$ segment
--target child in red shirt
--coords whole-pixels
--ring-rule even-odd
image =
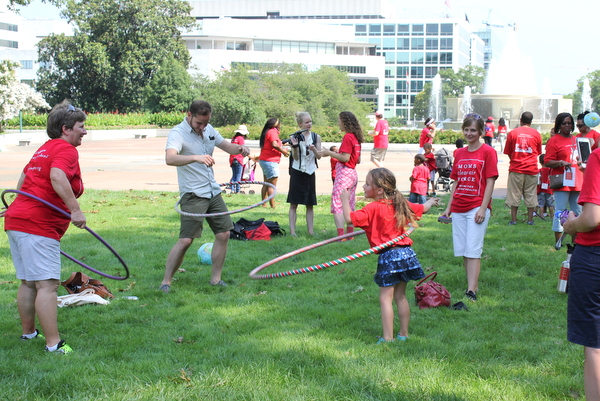
[[[402,194],[396,188],[396,179],[392,172],[385,168],[375,168],[368,173],[363,188],[365,197],[375,199],[362,209],[352,212],[350,204],[350,192],[344,188],[341,195],[344,219],[347,223],[364,229],[371,247],[383,244],[404,234],[406,226],[410,224],[417,226],[416,221],[434,205],[438,204],[438,198],[432,198],[422,205],[408,203]],[[397,340],[406,341],[408,337],[408,331],[410,316],[410,307],[406,297],[406,290],[407,282],[425,277],[424,273],[414,251],[411,247],[413,240],[409,237],[405,237],[399,241],[392,247],[379,252],[377,271],[374,277],[374,281],[380,288],[380,300],[383,331],[383,337],[379,337],[378,344]],[[394,313],[392,301],[395,301],[400,322],[400,331],[394,338]]]
[[[550,187],[549,182],[549,177],[550,167],[541,167],[539,174],[537,193],[538,199],[538,210],[535,212],[540,216],[545,217],[549,216],[554,216],[554,202],[553,191]],[[544,166],[544,154],[539,155],[539,161],[542,166]]]
[[[331,157],[330,160],[331,170],[331,174],[332,182],[335,182],[336,172],[336,166],[338,162],[337,158]],[[328,149],[332,152],[339,153],[339,150],[337,146],[333,145]]]
[[[433,152],[432,144],[427,142],[423,147],[426,160],[424,164],[429,169],[430,177],[431,188],[432,192],[431,195],[436,196],[435,176],[437,168],[435,156]]]
[[[426,197],[430,173],[428,168],[424,165],[425,161],[425,156],[421,154],[417,154],[414,158],[414,167],[410,178],[411,186],[409,198],[409,202],[413,203],[422,204],[426,203]]]

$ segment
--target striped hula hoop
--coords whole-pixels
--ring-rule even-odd
[[[279,278],[313,272],[352,261],[390,247],[401,240],[407,237],[414,231],[414,227],[409,226],[409,229],[401,235],[389,241],[377,246],[337,259],[324,263],[298,269],[275,273],[265,274],[257,274],[262,270],[274,264],[301,253],[335,242],[348,238],[364,234],[363,230],[345,234],[341,236],[331,238],[299,249],[276,258],[257,267],[249,273],[249,277],[253,279],[268,279]]]
[[[230,211],[215,213],[206,213],[200,214],[185,212],[180,209],[181,197],[177,202],[174,207],[175,211],[182,215],[190,217],[197,217],[202,218],[229,215],[242,212],[259,206],[269,201],[275,197],[277,193],[276,187],[272,184],[267,182],[257,181],[234,181],[236,182],[231,182],[219,184],[220,186],[224,186],[234,184],[258,184],[268,186],[274,189],[272,194],[265,199],[255,204],[238,209]]]

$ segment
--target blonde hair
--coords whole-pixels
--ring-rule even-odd
[[[372,170],[368,173],[371,177],[374,186],[383,189],[384,193],[383,197],[392,201],[392,205],[394,208],[397,225],[397,229],[404,229],[409,223],[414,227],[418,226],[415,216],[407,201],[400,191],[397,190],[396,185],[396,179],[393,173],[388,168],[377,168]]]
[[[305,112],[297,112],[296,115],[296,121],[299,126],[302,122],[303,122],[306,117],[310,118],[310,114],[309,113],[304,111]]]

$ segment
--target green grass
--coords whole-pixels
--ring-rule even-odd
[[[452,303],[462,300],[471,308],[468,312],[443,309],[420,310],[413,305],[412,282],[409,286],[412,318],[408,342],[375,346],[375,336],[382,334],[377,288],[372,279],[377,257],[370,256],[322,271],[286,278],[262,281],[248,279],[248,273],[255,267],[279,255],[336,235],[327,196],[320,197],[316,213],[317,239],[305,235],[303,207],[299,207],[299,238],[275,238],[270,242],[230,241],[223,279],[231,284],[226,289],[208,286],[210,266],[200,265],[195,254],[199,246],[214,239],[208,227],[203,238],[194,243],[168,295],[156,290],[163,276],[165,259],[179,232],[178,214],[173,210],[177,197],[176,193],[89,191],[80,199],[90,227],[104,237],[128,262],[132,275],[127,281],[102,280],[117,297],[108,306],[92,305],[59,309],[59,327],[63,336],[76,352],[65,356],[43,353],[43,340],[22,341],[16,303],[17,286],[5,234],[0,236],[0,398],[8,400],[458,400],[567,400],[583,398],[582,348],[566,342],[566,296],[556,291],[558,271],[566,252],[554,250],[550,223],[536,219],[536,226],[507,226],[509,211],[496,199],[484,249],[479,301],[470,304],[463,296],[466,281],[461,259],[452,257],[451,227],[436,222],[437,210],[425,216],[413,236],[414,248],[426,272],[437,270],[439,280],[453,295]],[[110,274],[122,273],[118,263],[89,233],[71,227],[62,242],[63,250]],[[362,235],[354,241],[331,244],[268,267],[264,272],[275,272],[331,260],[369,247]],[[287,207],[284,196],[279,194],[277,210],[257,208],[232,217],[275,219],[287,230]],[[225,198],[231,210],[257,201],[257,195],[241,195]],[[63,278],[81,268],[66,259],[63,263]],[[122,298],[137,295],[138,302]]]

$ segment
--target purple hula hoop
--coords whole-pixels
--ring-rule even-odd
[[[257,273],[269,266],[296,255],[342,239],[353,237],[359,235],[366,233],[361,230],[325,240],[296,250],[271,260],[257,267],[249,273],[249,277],[253,279],[268,279],[279,278],[322,270],[337,265],[342,264],[390,247],[399,241],[409,236],[414,231],[414,227],[410,226],[409,230],[403,234],[383,244],[337,259],[327,262],[307,267],[282,272],[266,274],[259,274]]]
[[[242,212],[259,206],[267,202],[275,197],[277,193],[276,187],[272,184],[267,182],[257,181],[238,181],[234,182],[231,182],[220,184],[220,186],[224,186],[232,184],[261,184],[270,187],[274,189],[273,194],[255,204],[238,209],[230,211],[215,213],[210,213],[198,214],[181,211],[179,207],[181,200],[181,198],[178,200],[174,208],[179,214],[190,217],[202,217],[200,218],[211,217],[229,215]]]
[[[89,270],[101,276],[115,280],[124,280],[129,278],[130,273],[128,267],[125,262],[121,257],[102,237],[86,226],[85,229],[97,239],[107,248],[112,252],[114,256],[118,259],[126,271],[126,275],[123,277],[113,276],[95,269],[82,262],[61,250],[61,254],[72,261]],[[5,200],[5,193],[14,193],[25,196],[38,201],[50,208],[62,214],[70,219],[71,215],[67,212],[48,202],[47,201],[36,196],[19,190],[4,190],[1,195],[1,199],[6,208],[10,207]]]

